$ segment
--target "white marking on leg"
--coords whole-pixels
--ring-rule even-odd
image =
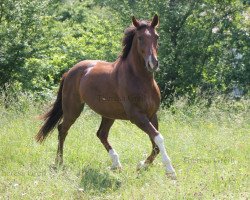
[[[111,169],[114,169],[121,168],[121,164],[119,160],[119,156],[115,150],[114,149],[110,149],[109,152],[109,154],[112,160],[112,164]]]
[[[155,142],[159,148],[160,152],[162,156],[162,161],[164,165],[166,168],[166,173],[168,174],[172,173],[170,174],[175,174],[175,171],[171,163],[171,161],[168,155],[167,154],[164,144],[164,139],[162,135],[160,134],[158,135],[154,138],[154,140]]]
[[[149,166],[149,164],[145,162],[145,160],[141,161],[137,164],[137,169],[138,171],[142,169],[147,169]]]

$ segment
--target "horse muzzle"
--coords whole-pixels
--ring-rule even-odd
[[[155,56],[150,55],[146,62],[146,67],[148,71],[153,72],[158,71],[159,69],[159,63],[157,59],[158,58],[153,57]]]

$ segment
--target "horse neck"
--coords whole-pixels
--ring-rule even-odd
[[[145,62],[143,58],[139,53],[137,49],[137,43],[134,41],[133,40],[132,46],[128,55],[127,59],[128,67],[131,68],[135,76],[140,77],[144,79],[146,79],[153,80],[154,76],[153,77],[153,73],[149,72],[146,68],[146,66]]]

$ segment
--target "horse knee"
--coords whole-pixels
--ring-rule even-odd
[[[96,134],[99,139],[102,140],[103,140],[104,136],[105,136],[105,132],[102,130],[98,130]]]

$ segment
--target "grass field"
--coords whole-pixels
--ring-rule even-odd
[[[223,104],[214,104],[210,109],[206,109],[201,105],[187,107],[184,102],[179,101],[170,109],[163,109],[159,111],[160,131],[165,138],[165,142],[167,149],[177,173],[178,181],[170,181],[164,174],[164,170],[161,164],[160,155],[147,171],[136,172],[136,167],[138,162],[146,157],[151,150],[151,144],[147,136],[131,123],[124,121],[116,121],[111,130],[110,137],[111,143],[119,154],[123,167],[122,172],[114,172],[107,169],[111,162],[109,157],[103,146],[95,135],[100,123],[100,117],[88,109],[84,111],[80,117],[71,129],[65,143],[64,165],[61,169],[55,170],[53,165],[57,147],[57,131],[53,133],[42,146],[34,142],[34,136],[38,130],[41,122],[36,120],[35,116],[41,113],[41,109],[26,103],[7,110],[1,106],[0,111],[0,199],[153,199],[249,199],[249,192],[250,118],[249,101],[231,102]],[[20,107],[25,108],[24,112]]]

